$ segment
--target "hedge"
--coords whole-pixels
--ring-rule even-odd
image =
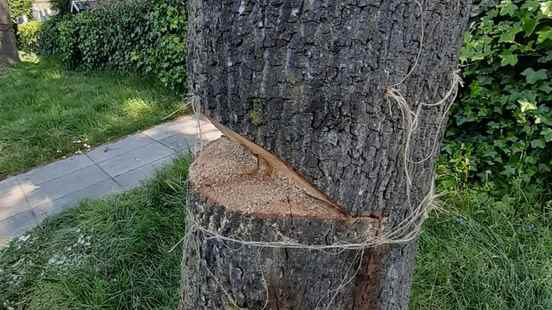
[[[142,75],[155,77],[164,85],[180,93],[185,93],[186,67],[186,18],[185,3],[173,0],[132,0],[111,3],[77,15],[63,15],[52,18],[44,23],[43,30],[40,36],[40,49],[42,54],[58,56],[69,69],[84,69],[88,70],[111,69],[130,72],[137,72]]]
[[[552,162],[552,71],[552,1],[532,0],[482,0],[477,2],[480,11],[473,21],[470,31],[466,33],[461,58],[467,86],[451,118],[444,149],[446,157],[468,176],[477,176],[484,180],[513,179],[521,179],[526,185],[535,181],[546,182],[550,181]]]

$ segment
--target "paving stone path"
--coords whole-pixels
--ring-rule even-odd
[[[122,139],[116,142],[100,146],[86,153],[72,156],[0,181],[0,247],[5,246],[11,239],[20,235],[39,224],[45,218],[77,205],[80,200],[90,198],[98,198],[108,194],[124,191],[139,185],[159,168],[168,163],[180,153],[188,151],[195,142],[197,122],[190,116],[185,116],[174,121],[168,122]],[[218,138],[221,134],[208,121],[201,121],[202,139],[207,141]]]

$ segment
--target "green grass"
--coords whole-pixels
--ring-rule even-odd
[[[523,188],[515,186],[508,190],[499,190],[492,185],[474,186],[462,189],[455,188],[457,183],[452,181],[448,186],[442,178],[440,187],[450,192],[443,201],[448,210],[445,214],[433,215],[425,225],[419,245],[411,308],[416,309],[500,309],[537,310],[552,309],[552,199],[543,196],[543,190],[527,186]]]
[[[53,59],[43,59],[30,54],[23,54],[21,63],[0,74],[0,143],[0,179],[79,151],[83,151],[92,146],[98,145],[161,122],[168,117],[174,116],[181,108],[181,99],[160,87],[153,82],[109,72],[93,72],[65,71],[60,63]]]
[[[0,310],[2,301],[9,300],[8,304],[17,309],[175,309],[179,294],[181,248],[168,252],[180,240],[184,230],[185,179],[188,165],[182,158],[143,187],[105,200],[84,202],[79,208],[65,213],[15,241],[5,250],[0,251]],[[449,193],[443,198],[447,211],[433,215],[425,226],[419,245],[411,309],[478,309],[552,309],[552,201],[541,194],[539,188],[513,188],[507,191],[499,190],[491,185],[459,187],[457,179],[447,177],[440,177],[440,189]]]
[[[12,308],[21,309],[176,309],[179,296],[180,264],[182,253],[180,247],[170,252],[184,234],[184,211],[185,182],[188,164],[186,159],[180,159],[172,166],[162,171],[144,187],[102,200],[83,202],[79,208],[67,212],[36,229],[31,233],[12,242],[10,247],[0,252],[0,309]]]

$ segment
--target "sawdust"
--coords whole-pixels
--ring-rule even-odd
[[[303,188],[295,181],[280,174],[271,174],[265,163],[243,146],[223,137],[206,145],[190,168],[190,183],[193,189],[209,201],[233,210],[239,211],[245,214],[254,214],[258,217],[288,217],[334,219],[345,219],[343,215],[326,202],[308,195]]]

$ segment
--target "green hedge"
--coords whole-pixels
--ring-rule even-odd
[[[89,70],[106,69],[113,69],[121,71],[137,72],[143,75],[156,77],[162,84],[180,93],[185,93],[186,65],[186,15],[184,2],[172,0],[133,0],[121,2],[115,2],[78,15],[65,15],[52,18],[45,23],[40,39],[40,46],[42,54],[58,56],[69,69],[85,69]]]
[[[467,86],[452,116],[444,148],[445,153],[451,162],[468,177],[476,175],[487,180],[518,178],[525,182],[546,181],[550,176],[552,165],[552,67],[552,1],[532,0],[477,1],[480,12],[473,22],[470,31],[466,33],[464,46],[461,57]]]
[[[18,25],[17,29],[18,47],[21,51],[22,50],[29,52],[36,52],[39,48],[38,41],[42,25],[41,22],[36,21],[32,21],[21,25]]]

